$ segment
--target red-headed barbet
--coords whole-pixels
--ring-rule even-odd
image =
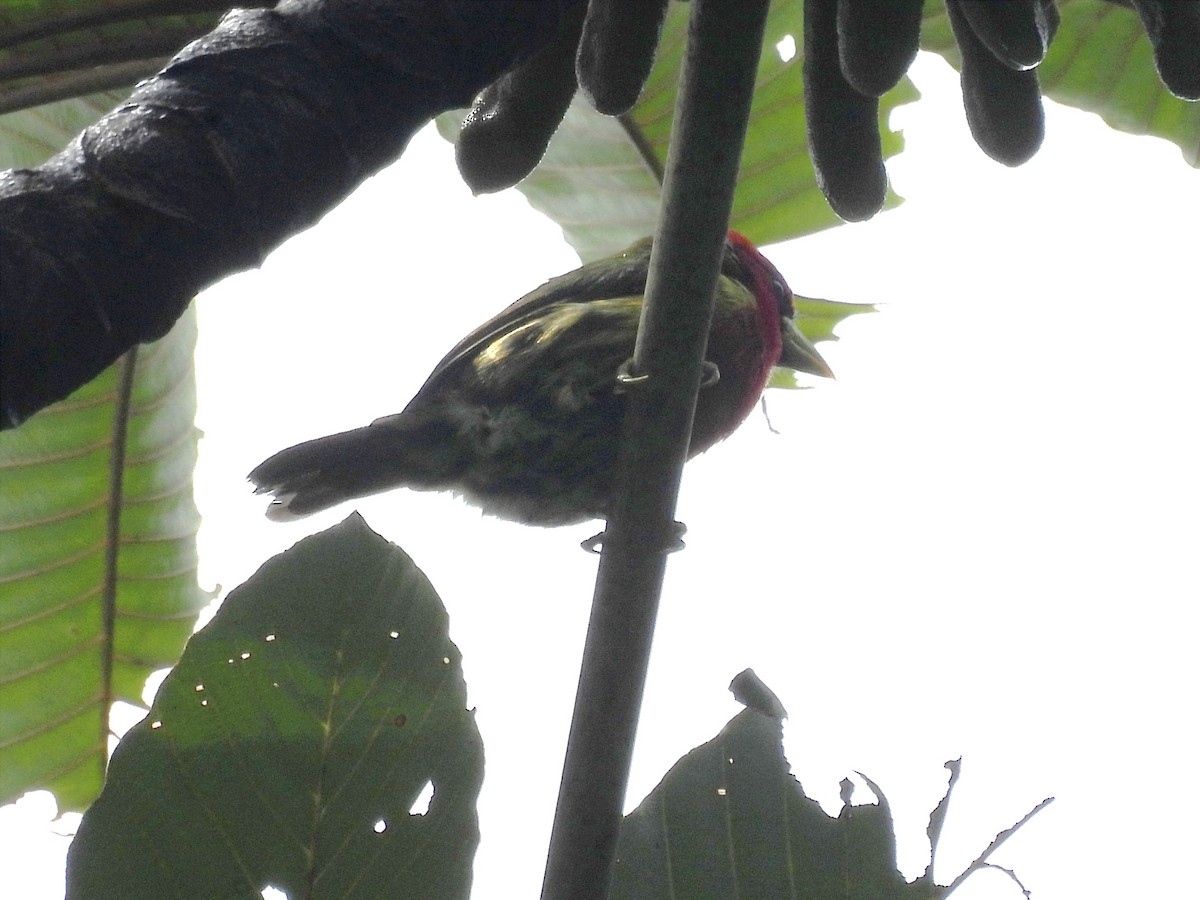
[[[592,262],[542,285],[472,332],[444,357],[405,409],[361,428],[305,442],[277,453],[249,473],[258,491],[275,495],[266,513],[272,519],[288,519],[312,513],[350,499],[400,487],[418,490],[453,491],[491,515],[543,527],[607,517],[627,392],[618,384],[618,372],[632,357],[647,278],[651,241],[647,237],[616,256]],[[699,392],[689,452],[691,458],[731,434],[755,406],[774,366],[831,377],[829,366],[794,324],[793,294],[778,270],[742,235],[730,231],[724,252],[706,355],[707,369],[720,375]]]

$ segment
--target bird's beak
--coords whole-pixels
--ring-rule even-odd
[[[777,366],[824,377],[834,378],[834,373],[812,343],[799,330],[792,320],[781,316],[782,351]]]

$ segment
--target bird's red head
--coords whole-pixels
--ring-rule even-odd
[[[756,298],[761,334],[764,343],[762,385],[766,382],[771,369],[779,359],[782,348],[780,329],[780,316],[790,319],[794,317],[793,293],[780,272],[747,238],[731,229],[728,233],[728,242],[737,260],[745,270],[745,277],[739,279],[748,286]]]

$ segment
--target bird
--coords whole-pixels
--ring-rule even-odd
[[[272,520],[293,520],[349,500],[401,487],[422,491],[451,491],[491,516],[537,526],[559,526],[607,518],[627,393],[617,379],[632,358],[648,274],[652,238],[644,238],[612,257],[596,260],[544,283],[471,332],[441,360],[403,411],[352,430],[304,442],[271,455],[248,475],[257,492],[274,495],[265,513]],[[755,407],[775,366],[832,378],[828,364],[794,324],[794,294],[773,264],[744,236],[731,230],[725,242],[704,366],[710,377],[698,396],[688,454],[689,459],[730,435]]]

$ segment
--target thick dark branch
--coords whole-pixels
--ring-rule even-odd
[[[618,491],[607,527],[542,894],[544,900],[604,898],[608,890],[667,553],[676,537],[673,519],[682,468],[686,458],[719,265],[731,208],[766,19],[768,0],[693,0],[689,37],[666,172],[663,209],[656,235],[633,369],[649,379],[631,389],[617,474]]]
[[[232,272],[255,266],[286,238],[312,224],[366,178],[396,158],[414,133],[435,114],[469,105],[477,92],[556,33],[564,3],[511,0],[361,0],[355,3],[287,0],[273,10],[238,10],[223,19],[218,28],[186,48],[157,76],[139,86],[129,100],[38,169],[0,173],[0,425],[11,426],[84,384],[135,344],[164,335],[196,292]]]

